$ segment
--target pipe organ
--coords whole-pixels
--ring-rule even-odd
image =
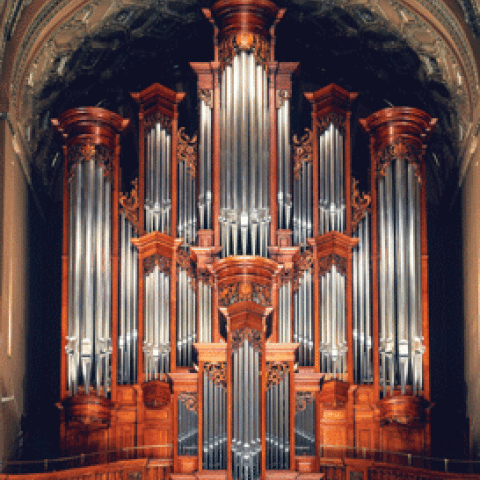
[[[120,138],[130,123],[118,115],[99,108],[78,108],[67,111],[52,123],[64,140],[64,211],[61,388],[61,443],[69,453],[152,445],[142,453],[173,462],[172,480],[208,476],[239,480],[266,479],[281,471],[286,478],[318,478],[322,457],[343,455],[348,447],[427,454],[430,446],[425,168],[425,149],[436,120],[420,110],[400,106],[379,111],[360,121],[370,140],[370,192],[361,192],[352,173],[352,108],[357,95],[332,84],[307,95],[313,119],[303,135],[293,135],[290,127],[292,82],[299,64],[275,61],[275,28],[285,12],[267,0],[220,0],[204,13],[213,25],[215,53],[213,62],[191,64],[198,80],[198,134],[186,135],[177,110],[185,95],[156,84],[132,96],[138,105],[138,175],[130,192],[122,193]]]

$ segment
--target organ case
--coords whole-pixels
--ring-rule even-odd
[[[342,456],[352,447],[426,454],[430,446],[425,175],[424,160],[426,144],[435,124],[428,114],[412,108],[388,108],[360,121],[370,138],[370,193],[361,193],[352,174],[352,107],[357,95],[332,84],[306,96],[312,107],[312,123],[303,136],[292,136],[290,125],[292,80],[299,64],[274,61],[275,27],[285,13],[267,0],[221,0],[204,13],[214,26],[215,60],[191,64],[198,77],[199,134],[190,136],[179,125],[178,107],[185,95],[156,84],[132,95],[139,109],[139,175],[130,193],[121,193],[119,137],[129,123],[112,112],[96,108],[71,109],[52,122],[65,139],[61,386],[61,438],[67,452],[145,447],[134,453],[171,461],[177,478],[192,478],[203,473],[229,479],[266,479],[276,471],[315,476],[323,457]]]

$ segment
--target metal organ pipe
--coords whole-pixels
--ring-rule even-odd
[[[111,184],[103,165],[96,163],[95,154],[88,161],[82,159],[72,167],[72,174],[69,186],[70,207],[69,216],[69,259],[68,276],[69,280],[67,330],[67,386],[72,396],[78,392],[78,387],[82,385],[86,395],[92,392],[108,396],[110,381],[110,365],[111,343],[110,331],[111,291],[110,256],[110,235]]]
[[[119,365],[118,372],[118,380],[119,384],[132,384],[136,383],[137,316],[137,281],[138,276],[137,251],[132,244],[131,240],[138,237],[132,225],[123,212],[120,216],[120,277],[118,347],[119,351],[118,358]]]
[[[278,200],[278,229],[290,229],[292,214],[292,199],[290,173],[291,167],[290,136],[290,100],[286,97],[278,110],[277,115],[278,137],[278,192],[277,196]]]
[[[386,279],[386,294],[380,294],[380,352],[381,358],[383,394],[393,393],[395,386],[399,386],[402,394],[405,394],[407,385],[412,385],[414,394],[420,394],[422,389],[422,380],[421,376],[424,350],[422,332],[421,287],[421,249],[420,185],[413,165],[403,159],[395,158],[385,169],[385,175],[378,179],[379,223],[379,239],[381,259],[379,263],[379,280]]]
[[[232,255],[254,255],[267,256],[268,234],[270,220],[268,204],[268,184],[269,160],[268,137],[269,132],[268,111],[268,88],[267,75],[263,66],[257,64],[254,54],[243,51],[237,53],[223,71],[221,81],[221,171],[221,216],[220,214],[222,253],[224,257]]]

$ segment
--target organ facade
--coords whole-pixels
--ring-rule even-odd
[[[214,29],[214,61],[190,64],[198,78],[198,133],[186,135],[178,109],[185,95],[156,84],[131,95],[138,104],[138,177],[129,193],[121,192],[120,139],[129,122],[114,113],[95,107],[71,109],[52,122],[64,139],[64,233],[62,259],[61,442],[68,454],[147,446],[136,454],[174,460],[172,478],[192,478],[203,475],[242,480],[264,479],[281,470],[285,478],[317,475],[322,457],[346,456],[351,448],[426,454],[430,451],[430,416],[428,285],[426,237],[425,150],[436,121],[425,112],[404,106],[380,110],[359,122],[370,137],[370,192],[361,192],[352,173],[352,107],[357,95],[333,84],[306,95],[311,108],[311,124],[302,136],[291,135],[292,83],[299,64],[275,61],[275,28],[285,12],[267,0],[221,0],[204,12]]]

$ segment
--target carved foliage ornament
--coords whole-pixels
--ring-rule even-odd
[[[126,218],[131,224],[136,232],[139,233],[139,212],[138,189],[138,178],[132,182],[132,189],[130,193],[120,193],[119,197],[120,209],[124,214]]]
[[[395,160],[407,161],[414,167],[415,175],[420,183],[422,183],[421,167],[423,156],[423,151],[418,145],[408,141],[402,137],[398,137],[393,143],[387,145],[377,153],[377,174],[384,177],[386,168]]]
[[[315,392],[296,392],[295,397],[295,411],[297,412],[306,410],[307,406],[314,401]]]
[[[210,380],[216,385],[221,387],[226,388],[226,362],[214,363],[206,362],[204,365],[205,372]]]
[[[301,254],[295,266],[294,277],[294,290],[297,291],[300,285],[300,280],[304,273],[304,272],[309,271],[313,268],[313,251],[307,250]]]
[[[277,386],[283,381],[285,377],[290,371],[288,363],[284,362],[267,362],[267,378],[266,387],[267,389],[273,386]]]
[[[303,163],[306,162],[313,163],[313,137],[311,129],[305,129],[306,132],[299,140],[296,134],[293,137],[293,154],[294,176],[295,180],[298,180],[301,170]]]
[[[113,171],[113,163],[114,155],[112,150],[102,144],[95,144],[88,140],[82,142],[73,144],[68,148],[67,159],[68,179],[70,180],[74,174],[74,166],[83,161],[88,162],[93,161],[104,168],[104,174],[111,182]]]
[[[270,44],[265,39],[258,35],[248,32],[239,32],[223,40],[219,47],[219,53],[220,61],[226,64],[230,63],[236,53],[243,51],[254,54],[257,61],[263,65],[269,61],[270,55]]]
[[[195,133],[191,138],[186,134],[183,127],[179,129],[179,134],[177,150],[177,158],[178,162],[184,161],[190,174],[192,178],[196,178],[197,154],[197,136]]]
[[[276,95],[276,108],[280,108],[284,105],[285,101],[291,98],[291,91],[286,89],[282,89],[284,90],[277,90]]]
[[[336,113],[332,112],[318,120],[318,135],[321,136],[328,129],[331,124],[338,130],[341,135],[345,135],[345,119],[341,116]]]
[[[240,281],[219,287],[219,306],[225,307],[243,301],[251,301],[263,306],[271,306],[271,289],[266,285],[252,283],[248,282]]]
[[[243,342],[247,340],[258,353],[261,353],[262,347],[262,332],[248,328],[237,330],[232,332],[231,336],[232,342],[232,351],[236,351],[240,346]]]
[[[153,272],[155,266],[158,266],[160,272],[170,273],[171,267],[171,259],[158,255],[152,255],[152,256],[145,258],[143,262],[144,275],[148,275]]]
[[[203,101],[209,108],[213,108],[213,91],[209,89],[202,89],[198,91],[198,96],[199,100]]]
[[[194,276],[193,266],[190,257],[190,255],[186,250],[180,249],[177,254],[177,264],[179,268],[180,269],[186,271],[188,276],[191,278],[195,277]]]
[[[335,265],[338,272],[345,276],[347,268],[347,259],[335,254],[331,254],[326,256],[319,259],[319,275],[320,277],[324,275],[331,270],[333,265]]]
[[[178,400],[186,406],[187,410],[197,413],[198,405],[198,397],[197,393],[185,392],[181,392],[178,397]]]
[[[366,214],[371,202],[371,196],[365,193],[361,194],[358,188],[358,181],[352,177],[352,221],[351,219],[352,232],[355,232],[357,228],[359,223],[362,221]]]
[[[170,135],[172,132],[172,119],[169,117],[157,111],[151,115],[148,116],[145,121],[145,128],[147,131],[153,129],[158,122],[164,130],[165,129]]]

